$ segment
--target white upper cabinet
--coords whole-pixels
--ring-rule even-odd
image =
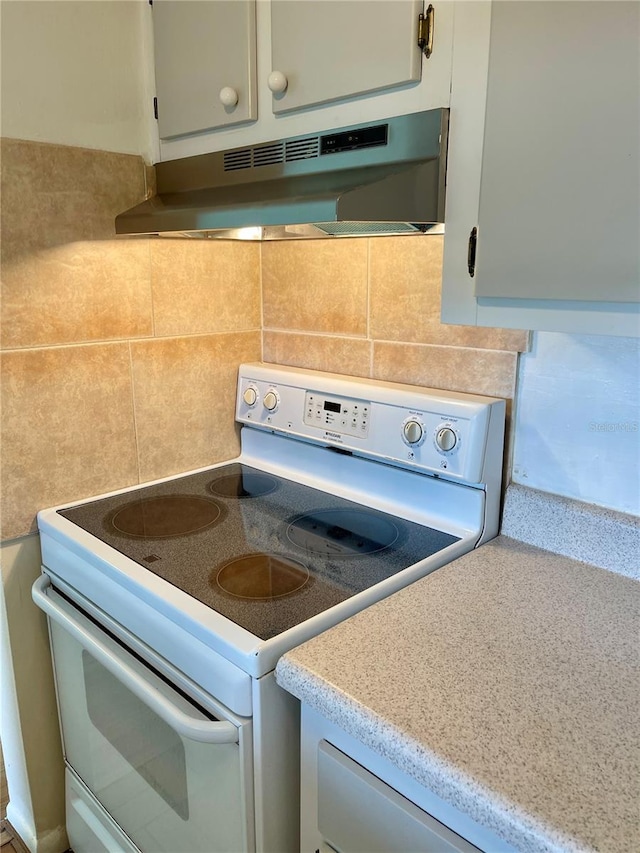
[[[153,21],[158,124],[160,139],[166,139],[255,120],[257,116],[256,81],[256,0],[154,0],[152,9]]]
[[[640,77],[640,4],[633,2],[558,2],[473,2],[456,4],[450,124],[442,317],[445,322],[589,333],[634,335],[640,332]],[[475,227],[476,247],[469,238]]]
[[[154,0],[152,9],[161,160],[169,160],[380,119],[449,105],[454,3],[417,0]],[[427,32],[420,17],[431,22],[431,51],[428,57],[418,39]]]
[[[272,112],[279,113],[420,81],[422,67],[422,55],[417,43],[418,18],[422,10],[422,0],[340,0],[334,3],[323,0],[271,0],[271,39],[272,75],[268,82],[273,94]]]

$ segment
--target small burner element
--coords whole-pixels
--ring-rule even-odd
[[[370,554],[386,549],[395,543],[399,535],[398,529],[392,521],[372,511],[363,510],[329,509],[306,514],[297,518],[288,525],[287,537],[293,544],[307,552],[317,553],[330,557],[350,557]]]
[[[251,498],[269,494],[277,488],[277,481],[270,476],[250,471],[243,471],[222,477],[211,482],[208,487],[212,493],[229,498]]]
[[[215,580],[220,589],[226,593],[239,598],[258,600],[266,600],[284,597],[296,593],[306,586],[310,579],[308,569],[303,564],[289,558],[271,554],[256,553],[237,558],[223,565],[216,573]]]
[[[106,522],[116,531],[130,536],[144,538],[163,538],[183,535],[202,530],[222,520],[223,514],[221,506],[212,499],[193,495],[167,495],[139,499],[116,510]]]

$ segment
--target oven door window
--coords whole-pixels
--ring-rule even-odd
[[[111,817],[142,851],[172,853],[181,850],[205,853],[249,849],[252,796],[248,767],[250,724],[233,725],[202,710],[78,612],[73,615],[85,631],[92,632],[109,652],[109,659],[102,662],[74,636],[54,622],[50,622],[59,703],[66,761]],[[159,713],[122,678],[118,668],[121,664],[151,687],[171,713]],[[185,725],[174,725],[172,713]],[[222,739],[215,727],[226,729]],[[219,742],[210,742],[209,729]]]
[[[87,652],[82,650],[83,675],[88,716],[92,724],[136,773],[155,790],[168,806],[184,821],[189,820],[189,805],[185,745],[176,732]]]

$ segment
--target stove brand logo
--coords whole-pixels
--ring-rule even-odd
[[[325,435],[327,438],[332,439],[336,441],[341,441],[343,440],[341,435],[337,433],[326,431],[325,430]]]

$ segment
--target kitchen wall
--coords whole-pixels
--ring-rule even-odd
[[[504,397],[513,400],[517,352],[528,348],[528,336],[526,332],[441,325],[439,318],[443,237],[438,235],[423,238],[403,237],[267,243],[262,249],[264,360],[435,387]]]
[[[513,480],[527,486],[640,516],[640,338],[535,333],[530,353],[522,356],[519,368],[513,473]]]
[[[518,352],[528,348],[528,332],[445,325],[440,323],[440,292],[442,269],[443,236],[436,235],[419,238],[409,236],[397,237],[266,243],[262,248],[263,324],[263,356],[265,361],[446,389],[507,398],[508,419],[506,448],[509,455],[512,413]]]
[[[2,540],[35,531],[35,512],[39,508],[208,464],[238,453],[238,437],[233,421],[235,370],[240,360],[260,358],[261,334],[259,251],[258,245],[204,241],[192,245],[178,240],[114,239],[114,215],[146,195],[144,163],[138,157],[6,139],[2,141],[3,217],[2,265],[3,307],[1,322],[3,356],[3,495]]]

